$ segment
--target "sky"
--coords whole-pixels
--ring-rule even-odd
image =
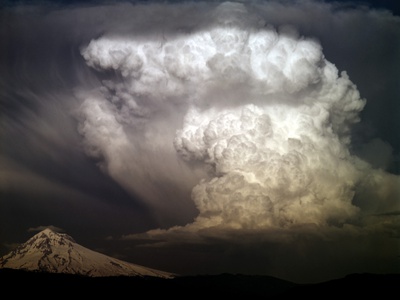
[[[184,275],[231,273],[269,275],[301,283],[323,281],[355,273],[398,273],[400,269],[400,88],[400,11],[397,1],[368,2],[300,0],[296,1],[106,1],[0,2],[0,255],[4,255],[42,229],[49,227],[56,231],[68,233],[82,246],[130,262]]]

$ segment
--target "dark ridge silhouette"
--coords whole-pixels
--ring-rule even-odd
[[[127,276],[113,277],[89,277],[81,275],[59,274],[9,269],[0,269],[0,280],[3,292],[15,285],[17,289],[11,289],[16,296],[42,295],[44,299],[61,296],[65,297],[70,296],[78,297],[90,296],[114,297],[155,296],[162,297],[166,296],[181,297],[187,299],[197,299],[201,297],[223,296],[246,297],[246,299],[257,299],[261,297],[267,299],[280,299],[292,296],[305,296],[319,299],[325,296],[346,296],[350,295],[359,296],[386,296],[396,295],[400,286],[400,274],[352,274],[342,278],[325,282],[312,284],[298,284],[268,276],[258,276],[234,274],[183,276],[170,279],[151,277],[131,277]]]

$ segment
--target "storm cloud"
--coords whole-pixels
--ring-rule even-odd
[[[104,4],[81,6],[37,6],[7,7],[3,9],[2,39],[9,42],[2,49],[2,134],[7,143],[2,149],[0,162],[5,166],[0,186],[6,195],[17,186],[28,194],[34,189],[53,194],[73,195],[78,207],[93,207],[102,216],[110,206],[115,214],[109,221],[123,216],[125,225],[106,232],[115,236],[107,241],[136,245],[134,253],[141,250],[170,253],[178,249],[207,249],[210,258],[206,272],[222,271],[222,265],[230,271],[262,272],[299,279],[303,264],[287,259],[301,253],[305,261],[326,261],[335,252],[338,256],[331,265],[341,262],[343,268],[329,271],[330,276],[345,271],[357,248],[380,242],[385,245],[381,250],[373,249],[360,253],[360,266],[377,255],[381,258],[375,263],[367,263],[364,270],[376,270],[381,262],[389,272],[397,267],[400,186],[399,167],[399,93],[396,82],[400,68],[400,19],[390,11],[315,1],[216,2],[134,3]],[[51,218],[39,223],[28,224],[28,228],[38,228],[44,223],[51,223],[68,231],[68,223],[56,224]],[[283,260],[295,266],[292,274],[278,264]],[[236,259],[244,254],[254,257],[242,265]],[[175,271],[194,272],[181,267],[175,266]],[[136,221],[130,224],[127,207]],[[213,259],[222,261],[219,270]],[[172,263],[158,262],[174,269]],[[312,279],[321,270],[316,267]],[[230,249],[225,260],[220,257]]]

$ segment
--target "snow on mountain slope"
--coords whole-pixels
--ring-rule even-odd
[[[72,237],[66,234],[56,233],[49,229],[45,229],[37,234],[8,254],[0,258],[0,268],[22,269],[33,271],[41,271],[55,273],[64,273],[85,275],[93,277],[106,276],[150,276],[166,278],[174,278],[174,274],[153,269],[119,260],[89,249],[82,246],[75,242]]]

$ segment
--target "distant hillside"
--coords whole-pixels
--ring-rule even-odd
[[[91,277],[130,276],[148,276],[166,278],[172,278],[174,274],[127,262],[111,257],[84,247],[79,244],[69,235],[55,232],[49,229],[46,229],[38,233],[9,253],[0,258],[0,268],[18,269],[30,271],[39,271],[51,273],[61,273],[83,275]]]

